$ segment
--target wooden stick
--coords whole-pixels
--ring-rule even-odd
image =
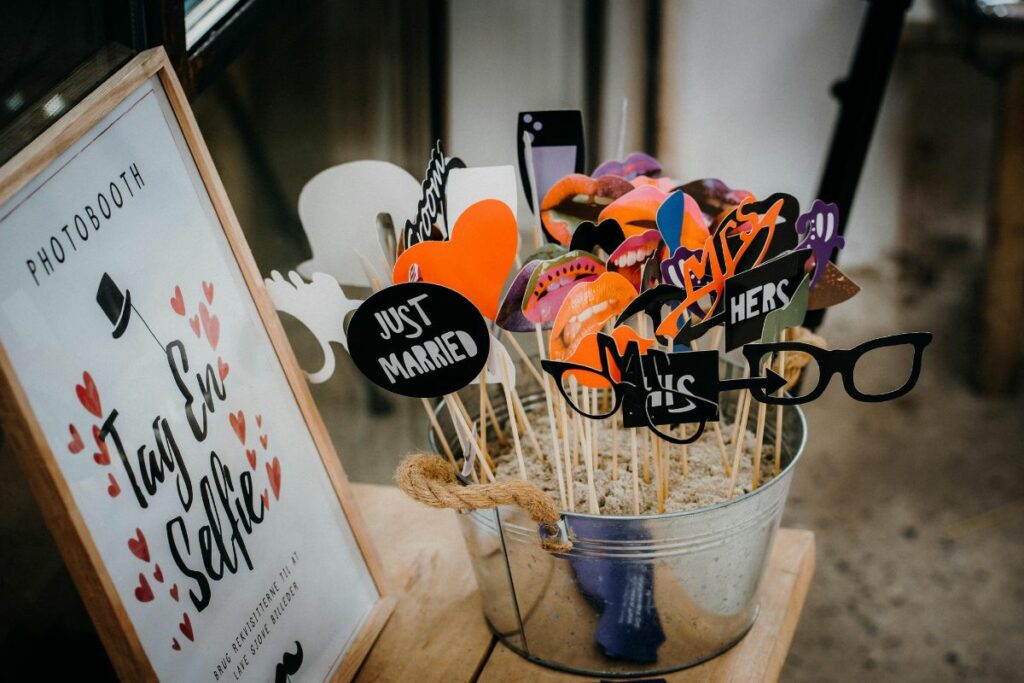
[[[744,410],[749,408],[749,392],[742,390],[737,400],[736,412],[734,414],[734,418],[739,417]],[[734,425],[732,439],[732,443],[735,444],[741,428],[740,422],[735,422]],[[744,379],[749,377],[750,370],[748,366],[744,371],[743,375]],[[746,428],[744,423],[742,429]]]
[[[436,437],[450,462],[454,465],[456,464],[453,454],[432,407],[427,398],[421,398],[421,402],[431,424]]]
[[[561,506],[563,510],[567,508],[566,490],[561,457],[560,438],[557,431],[551,394],[546,385],[545,387],[546,405],[550,428],[552,446],[554,451],[554,459],[560,497]],[[545,376],[545,385],[548,384],[548,378]]]
[[[566,509],[566,491],[563,477],[560,444],[561,435],[554,415],[552,394],[556,389],[550,387],[550,381],[554,380],[548,375],[542,375],[543,385],[553,447],[562,506],[561,508]],[[535,327],[538,349],[538,356],[542,361],[545,357],[545,347],[542,326],[538,322]],[[565,409],[563,400],[562,410]]]
[[[514,334],[505,330],[504,335],[511,343],[514,349],[520,357],[526,367],[542,389],[546,386],[542,374],[536,367],[528,355],[515,337]],[[539,323],[536,329],[540,329]]]
[[[457,392],[454,392],[450,395],[464,418],[464,423],[468,425],[473,425],[473,421],[470,417],[469,413],[460,396]],[[488,464],[490,468],[494,469],[494,461],[490,457],[485,447],[480,449],[481,454]],[[471,427],[468,432],[471,436],[475,436],[475,429]]]
[[[512,433],[513,440],[521,477],[524,480],[528,479],[527,472],[521,446],[518,427],[516,421],[516,417],[511,396],[510,378],[510,374],[503,357],[499,355],[502,378],[502,386],[507,408],[510,430]]]
[[[444,396],[445,403],[452,418],[453,422],[458,421],[457,429],[461,428],[461,430],[472,438],[474,431],[469,425],[464,415],[456,402],[453,398],[454,394],[449,394]],[[495,480],[493,473],[485,458],[479,456],[477,460],[481,469],[488,480],[492,482]],[[464,457],[469,457],[467,453]]]
[[[718,350],[721,339],[723,328],[722,326],[715,326],[711,332],[709,343],[709,350]]]
[[[669,491],[670,465],[671,459],[671,451],[666,443],[664,448],[663,461],[662,465],[663,467],[663,501],[667,503]],[[659,437],[658,441],[661,441]]]
[[[664,470],[662,462],[661,440],[654,438],[652,433],[653,448],[654,452],[655,484],[657,491],[657,495],[658,509],[659,513],[664,513],[665,508],[664,503],[664,495],[665,491],[664,484]]]
[[[639,473],[638,452],[637,435],[636,428],[630,428],[631,442],[631,458],[633,483],[634,515],[640,515],[639,490]]]
[[[588,496],[590,511],[593,515],[598,513],[596,498],[596,491],[593,485],[593,473],[592,469],[589,465],[589,453],[586,449],[586,443],[584,440],[583,451],[583,456],[586,464]],[[584,428],[582,424],[582,418],[578,413],[574,413],[574,419],[577,424],[577,428],[580,434],[584,433]]]
[[[767,404],[759,402],[753,461],[752,486],[752,490],[756,490],[760,484],[760,469],[763,445],[763,441]]]
[[[575,511],[575,487],[574,482],[573,455],[568,447],[564,451],[567,497],[568,507],[569,511]],[[569,420],[563,405],[562,416],[567,422]],[[575,440],[572,441],[575,448]]]
[[[742,414],[738,423],[742,427],[739,431],[739,436],[735,442],[735,448],[728,488],[727,498],[732,499],[739,470],[740,459],[745,443],[746,425],[749,414],[750,402],[746,401],[743,406]]]
[[[612,458],[611,462],[612,474],[611,479],[616,482],[618,478],[618,454],[619,450],[618,437],[618,423],[619,415],[617,414],[612,416]]]
[[[505,435],[497,419],[496,414],[490,399],[489,392],[485,391],[484,395],[485,405],[488,420],[491,424],[500,445],[504,445],[507,440]]]
[[[586,421],[586,442],[585,455],[587,471],[587,479],[589,492],[591,512],[593,514],[599,514],[595,484],[594,483],[594,465],[595,455],[593,446],[594,442],[594,420],[588,418]],[[587,389],[587,412],[592,415],[595,410],[595,406],[593,402],[595,398],[592,392]]]
[[[643,480],[645,484],[651,484],[650,466],[651,452],[650,448],[651,444],[650,439],[642,439],[644,446]]]
[[[518,393],[513,392],[513,398],[518,417],[522,422],[532,447],[535,451],[539,461],[543,461],[547,459],[545,454],[541,448],[531,423],[528,418],[525,410]]]
[[[716,440],[723,466],[724,471],[727,477],[731,475],[731,468],[728,456],[726,450],[722,433],[720,423],[716,422],[712,422],[710,425],[716,436]]]
[[[588,420],[588,436],[592,460],[595,470],[599,468],[599,449],[597,446],[595,434],[595,420]],[[598,413],[597,403],[598,403],[597,389],[587,389],[590,400],[590,410],[591,414]]]
[[[681,444],[681,472],[683,477],[688,476],[688,444]],[[688,431],[686,425],[684,424],[679,426],[680,432],[680,436],[685,439]]]
[[[487,439],[486,395],[487,391],[486,376],[486,367],[481,372],[479,387],[479,410],[478,414],[479,432],[479,440],[483,449],[486,449]]]
[[[572,445],[575,441],[570,439],[570,430],[568,414],[568,410],[565,400],[558,401],[559,409],[559,417],[562,429],[562,446],[565,462],[565,472],[567,495],[570,511],[574,511],[574,495],[572,459]]]
[[[774,448],[773,476],[779,476],[781,469],[782,451],[781,453],[783,424],[783,410],[784,406],[780,404],[776,406],[776,412]],[[778,356],[779,374],[785,376],[785,351],[779,351]],[[781,336],[782,341],[785,341],[787,337],[786,330],[783,330]],[[783,395],[786,387],[782,387],[779,391],[779,396]]]
[[[581,421],[574,420],[574,440],[578,442],[579,449],[574,442],[573,453],[573,464],[576,469],[580,466],[579,455],[583,448],[583,444],[584,436]],[[571,390],[573,398],[573,405],[579,406],[580,396],[578,382],[574,377],[571,381]],[[577,412],[575,416],[580,416]]]

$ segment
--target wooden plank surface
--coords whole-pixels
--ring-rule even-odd
[[[356,681],[389,683],[401,681],[462,683],[474,680],[493,644],[493,638],[484,620],[476,582],[454,511],[433,509],[414,502],[394,487],[356,484],[354,488],[356,500],[390,580],[391,595],[399,599],[394,612],[357,674]]]
[[[428,509],[411,501],[393,487],[356,485],[355,493],[370,532],[392,581],[393,595],[399,600],[394,613],[358,674],[357,681],[477,681],[485,683],[596,681],[597,677],[567,675],[528,662],[493,639],[483,619],[476,584],[454,511]],[[664,676],[670,683],[692,683],[710,681],[777,681],[802,610],[814,569],[814,535],[809,531],[780,529],[761,589],[761,613],[748,635],[731,651],[698,667]]]

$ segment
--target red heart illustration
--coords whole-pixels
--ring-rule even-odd
[[[281,482],[281,469],[279,459],[275,456],[272,461],[265,464],[272,491],[273,491],[275,500],[279,500],[279,494]]]
[[[120,494],[121,490],[119,485],[113,475],[114,474],[108,474],[108,478],[110,483],[107,490],[109,497],[116,498]]]
[[[154,579],[159,582],[163,584],[164,579],[161,568],[160,568],[159,564],[155,564],[155,570],[153,574]]]
[[[177,584],[173,584],[169,591],[171,596],[175,601],[179,601],[179,593]]]
[[[139,601],[144,603],[154,600],[154,595],[148,582],[144,574],[140,572],[139,575],[139,585],[134,589],[135,596]]]
[[[68,449],[72,454],[76,454],[82,451],[84,447],[83,441],[77,429],[73,424],[69,424],[69,431],[73,439],[68,444]]]
[[[473,204],[458,217],[449,241],[425,241],[408,248],[397,259],[392,276],[396,284],[409,281],[410,267],[417,265],[422,280],[451,288],[472,301],[484,316],[493,320],[497,313],[502,287],[514,262],[518,246],[518,231],[515,216],[505,203],[495,199],[488,199]]]
[[[256,451],[251,449],[246,449],[246,456],[252,470],[255,470],[256,466]]]
[[[218,373],[221,381],[224,381],[229,372],[229,364],[218,357]]]
[[[172,638],[172,649],[176,651],[180,651],[181,647],[179,643],[176,638]]]
[[[216,350],[219,339],[219,318],[215,315],[210,314],[209,311],[204,303],[200,303],[199,309],[199,313],[202,325],[203,331],[206,335],[209,343],[212,350]]]
[[[101,403],[97,388],[91,376],[88,372],[83,372],[83,384],[76,384],[76,393],[80,402],[87,410],[98,418],[102,418],[102,410]]]
[[[212,305],[213,298],[214,292],[214,285],[203,280],[202,284],[202,288],[207,302]]]
[[[194,641],[194,636],[192,627],[188,613],[183,613],[183,620],[179,624],[179,628],[183,634],[191,641]]]
[[[246,430],[245,417],[243,411],[240,410],[236,413],[229,413],[229,421],[232,428],[243,445],[245,444],[246,436]]]
[[[261,499],[263,504],[263,508],[268,511],[269,507],[269,497],[267,489],[265,489],[261,495]]]
[[[100,436],[100,430],[98,426],[93,425],[92,431],[94,439],[99,451],[93,454],[94,461],[98,464],[106,466],[110,464],[110,458],[108,450],[104,440]]]
[[[183,316],[185,315],[185,306],[181,290],[179,286],[175,286],[175,291],[174,295],[170,300],[171,307],[178,315]]]
[[[257,414],[255,420],[256,418],[256,423],[258,427],[262,427],[262,414]]]
[[[128,538],[128,546],[133,555],[145,562],[150,562],[150,556],[147,541],[141,529],[137,527],[135,538]]]
[[[259,440],[264,450],[268,449],[267,448],[268,438],[266,434],[261,434],[259,438]]]
[[[198,314],[190,318],[189,321],[190,326],[198,339],[201,336],[200,325],[200,319]]]

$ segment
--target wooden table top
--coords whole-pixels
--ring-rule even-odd
[[[356,676],[356,681],[391,683],[398,681],[492,683],[597,681],[597,676],[585,677],[557,672],[526,661],[497,641],[486,626],[469,557],[453,511],[432,509],[411,501],[393,486],[355,485],[356,498],[398,599],[395,611]],[[780,529],[760,591],[761,612],[745,639],[726,653],[699,666],[662,677],[671,683],[689,683],[712,681],[777,681],[784,663],[814,571],[814,537],[811,531]]]

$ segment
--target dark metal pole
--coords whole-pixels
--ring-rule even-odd
[[[854,198],[897,51],[906,15],[912,0],[868,0],[868,8],[863,21],[857,45],[848,74],[845,79],[833,85],[833,93],[840,103],[839,113],[817,196],[824,201],[834,203],[838,206],[841,218],[839,231],[843,233],[848,223]],[[806,317],[805,324],[812,329],[818,328],[823,319],[824,311],[811,311]]]

